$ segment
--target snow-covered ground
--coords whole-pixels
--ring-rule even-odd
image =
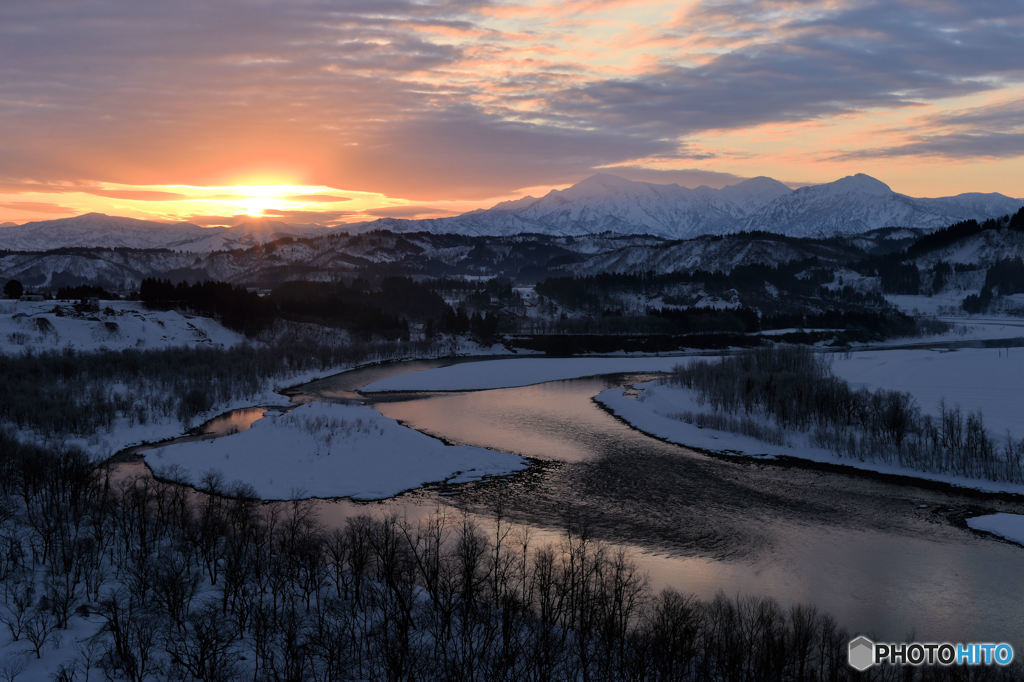
[[[973,529],[989,532],[1020,544],[1024,544],[1024,515],[1008,513],[995,513],[966,519],[967,525]]]
[[[895,307],[910,314],[933,315],[967,315],[962,307],[963,300],[966,296],[977,293],[977,288],[972,291],[944,291],[932,296],[900,294],[885,294],[884,298]]]
[[[289,499],[309,497],[351,497],[361,499],[384,499],[431,481],[461,482],[518,471],[528,466],[525,460],[517,455],[468,446],[451,446],[405,426],[364,406],[310,403],[283,414],[269,413],[245,431],[212,440],[184,442],[144,451],[145,458],[156,473],[198,484],[207,471],[219,471],[227,483],[239,481],[252,486],[262,499]]]
[[[868,351],[854,352],[848,356],[837,354],[833,356],[832,371],[856,387],[862,386],[873,389],[882,388],[911,393],[926,414],[938,415],[940,401],[944,399],[948,407],[959,405],[964,413],[982,412],[987,429],[997,438],[1012,433],[1015,438],[1024,438],[1024,348],[992,349],[932,350],[923,349]]]
[[[505,359],[464,363],[391,377],[370,383],[359,390],[367,392],[400,391],[443,391],[476,390],[523,386],[550,381],[570,379],[601,374],[655,372],[665,372],[692,359],[678,356],[648,356],[642,357],[529,358]]]
[[[78,312],[71,301],[0,301],[0,353],[13,354],[70,348],[84,352],[101,350],[150,349],[185,346],[231,347],[244,341],[243,336],[224,327],[217,321],[207,317],[184,315],[176,311],[151,311],[134,301],[100,301],[98,312]]]
[[[947,321],[970,325],[976,322],[999,320],[1024,324],[1024,320],[1018,312],[1024,308],[1024,294],[1015,294],[995,297],[989,306],[987,314],[967,314],[962,307],[963,299],[970,295],[978,295],[980,284],[961,290],[946,290],[932,296],[885,294],[885,299],[896,308],[913,315],[939,316]]]
[[[993,482],[952,475],[917,471],[896,465],[840,457],[831,451],[810,445],[805,434],[786,434],[780,446],[749,436],[697,426],[683,421],[678,416],[687,411],[695,413],[707,411],[707,407],[698,404],[694,391],[653,381],[636,384],[636,390],[616,388],[600,392],[595,400],[635,428],[670,442],[724,454],[773,457],[788,456],[818,462],[838,464],[880,473],[910,476],[993,492],[1008,492],[1024,494],[1024,485]]]
[[[914,337],[894,337],[883,341],[866,344],[873,347],[896,346],[912,344],[916,345],[972,341],[998,341],[1024,338],[1024,318],[1010,315],[984,314],[978,315],[948,314],[937,309],[920,310],[920,313],[935,316],[939,320],[950,324],[951,328],[947,332]],[[887,299],[922,299],[927,302],[930,297],[898,296],[888,296]],[[901,305],[896,306],[914,315],[917,307],[911,304]]]

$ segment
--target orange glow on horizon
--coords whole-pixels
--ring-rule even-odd
[[[472,200],[421,202],[391,197],[378,193],[345,190],[327,186],[269,182],[266,176],[249,177],[245,179],[259,182],[212,186],[182,185],[129,185],[101,183],[56,187],[41,185],[36,190],[30,182],[13,191],[5,191],[0,184],[0,223],[11,222],[20,223],[61,218],[93,212],[149,220],[172,222],[191,222],[204,226],[231,226],[247,218],[262,218],[284,222],[335,225],[368,221],[390,216],[403,218],[440,217],[454,215],[480,207],[481,202]],[[483,201],[484,206],[520,197],[514,194]]]
[[[110,14],[88,24],[89,40],[66,40],[82,31],[82,17],[53,3],[22,3],[15,21],[0,19],[0,36],[13,54],[0,103],[0,222],[24,223],[95,212],[154,220],[226,226],[248,218],[337,225],[386,218],[430,218],[456,214],[563,187],[601,170],[639,177],[669,177],[652,171],[680,171],[719,177],[769,176],[791,185],[823,183],[861,171],[910,196],[944,196],[973,191],[1024,196],[1024,81],[1007,36],[1019,34],[1020,16],[997,7],[988,12],[909,0],[885,11],[864,12],[854,0],[779,1],[743,3],[702,0],[524,0],[498,3],[384,3],[370,12],[301,3],[163,3],[156,22],[149,4],[110,0]]]

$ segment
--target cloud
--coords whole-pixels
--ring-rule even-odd
[[[678,146],[672,141],[654,139],[611,130],[599,132],[500,120],[471,105],[453,105],[445,110],[413,117],[373,131],[364,144],[349,152],[344,160],[359,170],[341,182],[356,189],[376,189],[390,195],[424,200],[435,199],[448,188],[458,187],[463,197],[490,197],[497,189],[563,182],[568,175],[578,174],[597,166],[636,156],[671,155]]]
[[[561,114],[569,113],[589,123],[658,135],[675,135],[710,130],[740,128],[761,123],[811,119],[882,107],[908,107],[922,102],[991,90],[1024,75],[1024,63],[1018,56],[1024,45],[1022,15],[1009,13],[1005,4],[987,3],[976,13],[974,3],[860,0],[848,3],[794,2],[705,2],[686,18],[690,31],[735,31],[722,39],[737,46],[696,65],[665,64],[661,69],[635,77],[591,81],[554,94],[548,106]]]
[[[993,132],[980,134],[963,133],[929,136],[921,136],[905,144],[852,151],[830,157],[836,160],[850,160],[870,158],[910,156],[931,156],[947,158],[1010,158],[1024,155],[1024,132],[1002,133]]]
[[[377,217],[410,218],[417,218],[423,216],[448,216],[457,214],[457,212],[437,208],[428,206],[404,205],[367,209],[359,212],[362,214],[371,215]]]
[[[945,127],[949,126],[993,131],[1000,130],[1024,128],[1024,98],[1015,100],[962,110],[947,112],[929,117],[921,121],[925,125],[935,127]]]
[[[839,160],[892,157],[919,156],[943,157],[948,159],[995,158],[1011,158],[1024,155],[1024,99],[935,114],[914,120],[907,129],[895,129],[896,134],[903,133],[908,140],[904,143],[880,147],[872,147],[846,152],[832,157]],[[935,130],[933,134],[917,134],[921,130]]]
[[[769,124],[942,104],[951,97],[1016,89],[1024,78],[1024,16],[1005,0],[708,0],[645,6],[640,14],[630,2],[581,0],[569,7],[543,2],[513,7],[480,2],[393,0],[295,0],[285,3],[244,0],[153,2],[102,0],[71,4],[57,0],[0,1],[0,149],[0,177],[37,179],[39,187],[107,183],[130,185],[228,185],[259,174],[305,184],[381,193],[418,202],[493,197],[516,187],[563,183],[598,168],[651,158],[695,162],[716,159],[712,146],[697,154],[687,144],[688,136]],[[150,201],[174,200],[167,197],[100,188],[109,197]],[[935,129],[919,131],[922,143],[970,131]],[[949,137],[946,147],[970,150],[971,143]],[[992,120],[982,134],[1008,133]]]
[[[705,185],[716,189],[739,183],[747,178],[730,173],[693,169],[664,170],[633,166],[614,166],[604,169],[610,173],[636,181],[650,182],[660,184],[678,184],[685,187],[696,187]]]
[[[263,210],[263,216],[281,218],[294,221],[298,220],[316,223],[332,223],[348,216],[354,215],[354,213],[349,211],[309,211],[272,209],[268,208]]]
[[[43,202],[13,201],[15,202],[0,203],[0,208],[19,211],[60,215],[72,215],[79,212],[74,209],[52,203]]]
[[[288,200],[300,202],[309,202],[326,203],[350,201],[351,197],[325,194],[300,194],[289,196],[284,198]]]
[[[99,196],[122,199],[140,201],[169,201],[189,199],[187,195],[171,192],[151,190],[118,190],[96,189],[85,189],[87,193]]]

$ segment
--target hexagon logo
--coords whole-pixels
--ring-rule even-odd
[[[848,662],[851,667],[859,671],[864,671],[871,667],[874,663],[874,645],[873,641],[864,636],[859,636],[849,642],[848,649]]]

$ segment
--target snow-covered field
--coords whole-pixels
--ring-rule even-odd
[[[528,466],[524,459],[516,455],[468,446],[452,446],[402,425],[368,407],[311,402],[284,414],[268,414],[245,431],[212,440],[184,442],[144,451],[145,458],[156,473],[198,484],[207,471],[219,471],[227,484],[238,481],[252,486],[262,499],[291,499],[309,497],[351,497],[361,499],[384,499],[431,481],[461,482],[515,472]]]
[[[880,473],[910,476],[993,492],[1011,492],[1024,495],[1024,485],[993,482],[952,475],[919,471],[881,462],[864,461],[841,457],[831,451],[810,445],[805,434],[786,434],[782,445],[777,445],[749,436],[697,426],[683,421],[678,416],[687,410],[694,413],[706,411],[706,406],[699,405],[693,391],[652,381],[635,385],[639,392],[618,388],[602,391],[595,400],[635,428],[670,442],[720,453],[748,456],[789,456],[817,462],[838,464]]]
[[[148,349],[187,346],[231,347],[242,342],[245,337],[224,327],[218,321],[205,317],[184,315],[176,311],[151,311],[134,301],[100,301],[98,312],[77,312],[73,303],[65,301],[0,301],[0,353],[14,354],[71,348],[79,351],[116,350],[131,348]]]
[[[1024,348],[968,349],[935,351],[925,349],[869,351],[853,352],[849,357],[839,354],[833,356],[832,371],[855,387],[862,386],[873,389],[882,388],[911,393],[926,414],[938,415],[940,401],[945,399],[947,406],[959,405],[964,413],[981,412],[988,430],[997,438],[1011,432],[1015,438],[1024,438]]]
[[[650,356],[644,357],[541,358],[506,359],[464,363],[386,378],[364,386],[359,390],[367,392],[400,391],[443,391],[476,390],[523,386],[549,381],[562,380],[603,374],[651,372],[666,372],[690,359],[677,356]]]
[[[995,513],[966,519],[968,527],[997,535],[1016,543],[1024,544],[1024,515],[1008,513]]]

